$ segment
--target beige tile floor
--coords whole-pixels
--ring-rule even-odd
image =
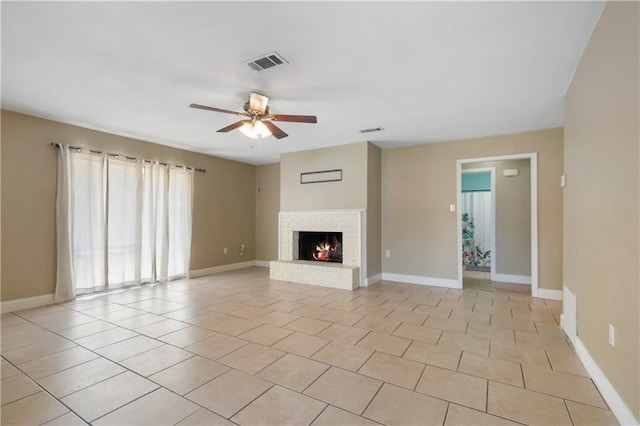
[[[458,290],[385,282],[351,292],[270,280],[265,268],[248,269],[82,298],[72,302],[2,315],[1,408],[2,424],[198,425],[251,424],[278,425],[362,425],[383,424],[406,425],[474,425],[525,424],[558,425],[617,424],[614,417],[558,327],[561,302],[532,298],[521,291],[522,286],[494,286],[471,280],[469,288]]]

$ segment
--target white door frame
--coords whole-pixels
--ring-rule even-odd
[[[464,159],[457,159],[456,164],[457,188],[456,201],[459,212],[461,204],[461,186],[462,164],[479,162],[483,162],[507,160],[526,159],[530,159],[530,182],[531,210],[531,295],[538,298],[538,219],[537,210],[538,206],[537,199],[537,153],[523,153],[518,154],[488,157],[484,157]],[[457,213],[457,237],[458,245],[457,249],[458,269],[458,282],[459,288],[463,288],[462,247],[462,224],[461,215]],[[495,260],[492,255],[493,260],[492,267],[492,279],[494,278]]]
[[[490,272],[492,281],[495,281],[496,275],[495,261],[496,249],[496,199],[495,176],[495,167],[487,167],[485,168],[462,169],[460,174],[490,173],[491,179],[490,183],[491,197],[491,227],[490,231],[491,243],[490,247],[491,253],[491,263],[492,267]],[[462,212],[461,207],[461,201],[460,199],[459,208],[459,216]],[[463,260],[461,256],[459,260]],[[460,234],[463,232],[460,229]]]

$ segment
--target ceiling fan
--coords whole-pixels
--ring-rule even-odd
[[[278,139],[281,139],[289,135],[273,123],[277,121],[282,122],[317,123],[317,116],[303,115],[275,114],[269,114],[268,97],[254,92],[250,92],[249,101],[244,104],[244,112],[239,112],[201,105],[195,104],[190,104],[189,107],[211,111],[237,115],[246,118],[216,131],[219,132],[228,132],[237,128],[244,134],[249,137],[256,139],[272,135]]]

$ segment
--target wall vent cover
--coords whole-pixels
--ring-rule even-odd
[[[246,64],[253,70],[258,72],[273,68],[280,67],[287,65],[288,63],[283,57],[276,52],[271,52],[271,53],[249,60],[244,62]]]
[[[369,133],[385,131],[383,127],[374,127],[376,128],[372,128],[360,130],[361,133]]]

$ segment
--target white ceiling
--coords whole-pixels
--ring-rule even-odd
[[[155,2],[2,2],[2,108],[140,139],[255,164],[277,162],[281,153],[369,140],[385,148],[547,128],[563,125],[564,96],[586,42],[605,5],[601,2]],[[240,111],[251,90],[269,95],[272,114],[317,114],[318,124],[282,123],[278,125],[291,136],[280,140],[270,137],[257,143],[236,131],[216,134],[216,130],[238,120],[235,116],[188,108],[190,102]],[[242,62],[274,51],[289,61],[289,66],[257,73]],[[385,132],[362,134],[358,130],[382,126]]]

